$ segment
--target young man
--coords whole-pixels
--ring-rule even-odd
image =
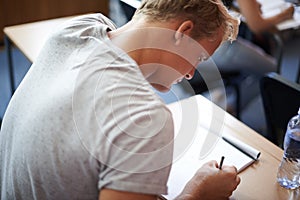
[[[159,0],[148,0],[143,2],[131,22],[120,28],[116,29],[109,19],[100,14],[95,14],[77,17],[66,23],[56,30],[49,39],[35,62],[15,93],[6,111],[2,126],[0,142],[1,178],[1,199],[131,199],[156,199],[157,195],[167,193],[166,183],[172,163],[173,145],[173,124],[171,114],[165,105],[155,94],[152,87],[160,91],[168,91],[172,85],[184,78],[190,79],[193,75],[197,64],[212,54],[223,40],[231,40],[236,37],[238,20],[232,18],[219,0],[191,0],[187,1]],[[202,166],[177,199],[223,199],[229,197],[240,181],[235,167],[225,166],[220,171],[216,162],[212,161]]]

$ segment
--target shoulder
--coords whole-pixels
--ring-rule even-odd
[[[72,25],[70,24],[77,25],[102,25],[100,24],[105,25],[110,28],[113,29],[117,28],[116,27],[114,23],[108,18],[102,14],[100,13],[95,13],[93,14],[89,14],[77,16],[69,20],[64,24],[67,25]]]
[[[52,33],[50,36],[54,37],[63,36],[67,36],[70,38],[76,36],[76,37],[81,36],[96,36],[99,34],[108,32],[106,31],[108,30],[112,30],[116,29],[116,27],[114,23],[109,19],[107,17],[100,13],[94,13],[96,14],[91,14],[76,16],[62,23],[58,26],[56,28]]]

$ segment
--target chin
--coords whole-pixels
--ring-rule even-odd
[[[159,90],[161,92],[166,93],[170,91],[170,88],[167,88],[165,87]]]
[[[170,89],[172,88],[161,85],[157,84],[152,84],[153,87],[160,92],[164,92],[165,93],[169,91],[170,91]]]

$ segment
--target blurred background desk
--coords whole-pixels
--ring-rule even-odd
[[[48,0],[38,1],[40,0],[21,1],[1,0],[0,5],[1,10],[0,15],[0,28],[2,31],[4,27],[20,24],[29,23],[37,21],[45,20],[67,16],[77,15],[79,14],[93,12],[101,12],[108,16],[109,14],[109,2],[113,0],[92,0],[88,1],[84,0]],[[0,35],[0,42],[2,42],[4,34],[1,30]]]
[[[19,48],[30,61],[33,62],[37,56],[47,37],[55,28],[57,25],[73,17],[63,17],[65,18],[60,18],[41,21],[37,22],[29,23],[18,25],[6,27],[4,29],[5,36],[14,44],[15,44],[17,48]]]
[[[255,163],[247,168],[239,174],[241,178],[241,182],[237,189],[233,194],[232,199],[241,200],[272,200],[295,199],[300,199],[300,193],[299,189],[294,191],[285,189],[279,186],[276,180],[277,170],[282,157],[283,151],[278,147],[232,116],[201,95],[197,95],[187,99],[168,105],[173,114],[174,122],[179,127],[184,129],[183,123],[193,121],[193,119],[184,119],[182,113],[193,113],[197,112],[198,120],[197,126],[200,126],[213,131],[215,127],[221,127],[220,133],[224,133],[229,134],[261,151],[261,156],[258,162]],[[192,105],[197,105],[198,109]],[[181,109],[174,109],[178,107]]]

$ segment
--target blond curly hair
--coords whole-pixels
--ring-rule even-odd
[[[133,19],[141,15],[146,16],[146,19],[150,21],[158,21],[179,20],[183,21],[190,20],[194,23],[195,27],[192,32],[192,36],[194,39],[209,38],[214,38],[220,27],[224,31],[223,37],[223,41],[229,40],[232,41],[236,39],[238,33],[239,19],[229,14],[228,10],[224,5],[221,0],[143,0],[140,7],[135,13]]]

